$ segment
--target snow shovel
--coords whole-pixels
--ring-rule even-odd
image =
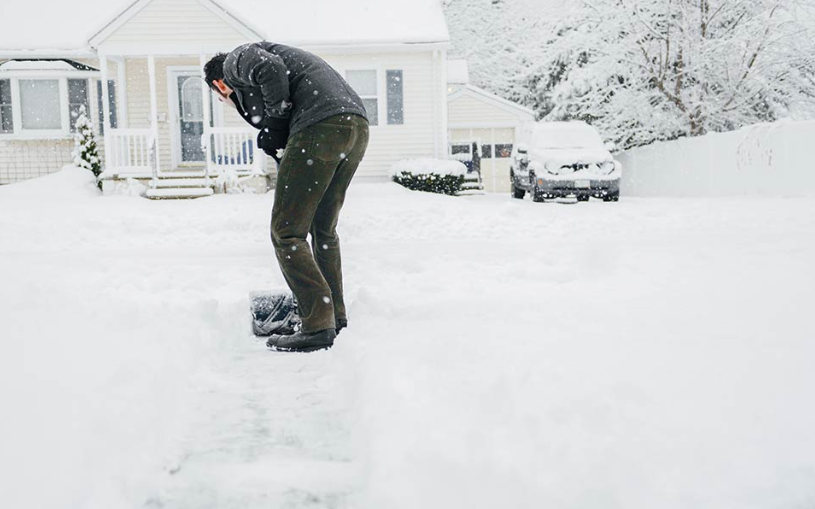
[[[297,312],[296,300],[290,292],[281,290],[269,290],[267,291],[256,291],[250,293],[250,308],[252,316],[252,323],[253,331],[256,336],[269,336],[275,334],[293,334],[299,327],[301,322]]]

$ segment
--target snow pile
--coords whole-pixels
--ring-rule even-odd
[[[815,126],[815,121],[803,122],[787,121],[769,124],[761,124],[724,134],[714,133],[699,137],[658,143],[626,151],[618,156],[626,169],[621,184],[624,194],[632,196],[722,196],[745,195],[815,195]]]
[[[812,368],[815,330],[805,309],[814,300],[815,244],[815,201],[774,199],[709,201],[631,199],[614,205],[591,203],[585,207],[543,206],[491,195],[470,203],[417,193],[403,197],[381,189],[359,190],[351,196],[343,240],[354,242],[343,259],[357,262],[350,324],[332,353],[349,368],[357,414],[353,426],[366,476],[364,495],[356,507],[400,509],[466,507],[471,509],[560,507],[649,509],[796,508],[815,502],[815,438],[815,408],[807,403],[815,378]]]
[[[19,182],[0,187],[0,196],[20,198],[29,198],[38,200],[58,198],[69,199],[97,196],[102,195],[96,185],[96,180],[91,171],[72,165],[67,165],[57,172],[38,178]]]
[[[245,184],[247,177],[241,178],[234,169],[230,169],[221,172],[215,180],[215,187],[217,192],[227,194],[255,193],[255,190]]]
[[[422,175],[457,176],[465,176],[467,172],[466,166],[459,161],[453,160],[445,160],[430,158],[417,158],[401,160],[393,164],[390,169],[390,174],[391,178],[400,176],[404,174],[411,174],[415,176]]]
[[[0,396],[4,406],[0,427],[0,498],[7,507],[65,508],[201,507],[516,508],[559,507],[653,509],[796,509],[815,502],[815,408],[811,404],[815,327],[808,310],[815,298],[815,200],[764,198],[628,200],[612,205],[592,202],[568,207],[487,195],[464,200],[408,191],[390,184],[352,184],[339,226],[350,324],[331,351],[308,355],[273,355],[249,333],[248,292],[285,285],[268,238],[269,195],[219,195],[200,200],[155,201],[117,197],[96,200],[91,175],[68,171],[0,189]]]
[[[128,177],[124,180],[119,180],[113,181],[112,189],[106,189],[104,193],[113,195],[134,196],[145,196],[149,188],[148,186],[133,178]]]

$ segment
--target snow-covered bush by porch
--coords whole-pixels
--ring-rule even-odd
[[[76,121],[76,132],[74,136],[75,144],[73,152],[73,158],[75,166],[91,171],[98,181],[99,177],[102,172],[101,165],[101,161],[98,152],[97,144],[91,121],[88,118],[84,104],[79,110],[79,115]]]
[[[253,177],[243,177],[242,179],[234,169],[228,169],[221,172],[215,180],[215,191],[219,193],[228,194],[234,194],[253,193],[256,191],[251,187],[246,185],[246,181]]]
[[[409,189],[413,190],[443,194],[456,195],[461,189],[467,170],[466,166],[459,161],[427,158],[417,158],[399,161],[390,167],[390,174],[393,181]]]

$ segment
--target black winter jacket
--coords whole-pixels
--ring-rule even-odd
[[[271,122],[279,124],[282,119],[288,120],[290,135],[294,135],[303,129],[334,115],[345,113],[367,117],[363,101],[339,73],[323,60],[315,55],[300,49],[264,41],[242,45],[229,53],[224,63],[225,82],[235,91],[244,115],[249,123],[259,128]]]

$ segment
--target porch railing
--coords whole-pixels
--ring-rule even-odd
[[[108,155],[108,165],[117,172],[134,172],[152,172],[154,168],[155,138],[151,129],[111,129],[106,137],[106,145],[105,149]]]
[[[261,173],[263,166],[263,155],[255,145],[255,139],[257,131],[241,128],[216,127],[209,129],[208,134],[204,136],[205,151],[209,156],[209,173],[219,173],[226,170],[233,170],[241,172],[248,172]]]

